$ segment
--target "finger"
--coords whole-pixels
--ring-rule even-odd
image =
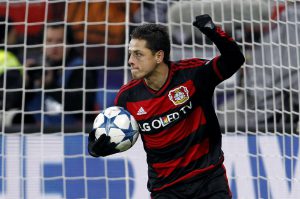
[[[95,130],[97,129],[93,129],[89,134],[89,138],[88,136],[89,141],[94,141],[95,139]]]
[[[99,143],[105,143],[107,139],[108,136],[106,134],[102,134],[97,140],[96,142]]]
[[[103,134],[96,140],[95,145],[95,147],[107,148],[111,143],[110,140],[111,139],[110,136],[105,135],[107,134]]]
[[[203,20],[201,19],[205,18],[207,17],[204,15],[199,15],[201,16],[197,16],[196,19],[197,20]]]
[[[211,17],[210,16],[206,14],[207,15],[201,15],[196,17],[196,21],[211,21]]]
[[[196,16],[196,21],[197,21],[201,20],[201,16]]]
[[[112,143],[111,142],[110,140],[111,140],[110,136],[106,136],[105,139],[105,141],[104,142],[108,144]]]

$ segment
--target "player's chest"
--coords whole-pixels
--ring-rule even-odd
[[[192,105],[191,99],[195,95],[196,91],[193,81],[189,80],[179,84],[170,85],[168,89],[160,95],[156,96],[157,95],[149,93],[145,90],[135,94],[135,100],[129,100],[127,103],[127,110],[134,116],[137,121],[142,123],[146,121],[146,122],[151,124],[153,121],[153,125],[158,127],[170,123],[179,119],[181,114],[186,112],[186,110],[191,109]],[[144,97],[143,95],[147,95],[149,97]]]

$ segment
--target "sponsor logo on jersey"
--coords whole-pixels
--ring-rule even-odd
[[[148,132],[152,130],[154,130],[165,127],[170,124],[178,120],[185,115],[191,110],[192,110],[192,103],[190,100],[190,102],[179,109],[179,110],[164,116],[154,119],[150,122],[139,123],[140,130],[144,132]]]
[[[174,89],[170,91],[168,95],[169,99],[173,102],[174,105],[179,105],[185,103],[189,98],[188,91],[187,87],[183,86],[181,86],[179,87]]]
[[[141,107],[140,108],[137,113],[137,115],[144,115],[148,113],[143,109],[145,108]]]

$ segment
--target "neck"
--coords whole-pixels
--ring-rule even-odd
[[[160,63],[162,64],[157,65],[156,70],[153,71],[149,76],[144,79],[147,85],[148,86],[152,89],[157,91],[162,88],[162,87],[165,83],[166,82],[168,77],[169,69],[168,65],[164,63]]]

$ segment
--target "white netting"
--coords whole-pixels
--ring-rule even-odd
[[[107,198],[111,199],[130,198],[150,198],[146,189],[147,171],[145,156],[140,139],[130,151],[108,158],[93,158],[88,155],[86,148],[86,135],[96,114],[101,110],[112,105],[115,95],[122,84],[130,79],[127,63],[127,46],[131,29],[143,23],[158,23],[168,26],[172,44],[171,59],[176,60],[192,57],[211,58],[219,54],[216,47],[191,25],[196,15],[208,13],[217,25],[221,27],[236,40],[246,57],[246,61],[242,69],[231,78],[217,87],[215,92],[214,103],[224,134],[223,145],[229,182],[234,198],[300,198],[299,187],[300,170],[299,135],[298,131],[299,119],[300,1],[246,0],[111,0],[38,1],[0,1],[0,46],[1,104],[0,191],[0,198]],[[59,59],[59,51],[63,56]]]
[[[232,78],[221,85],[216,89],[215,104],[222,126],[233,132],[241,131],[254,132],[254,133],[261,132],[294,133],[297,128],[299,113],[299,83],[298,79],[299,75],[299,18],[300,14],[298,10],[300,5],[295,1],[287,1],[283,2],[275,1],[263,1],[259,0],[251,1],[229,0],[204,1],[184,1],[172,7],[170,15],[171,30],[173,33],[173,38],[178,44],[173,45],[177,53],[174,57],[182,57],[193,56],[210,58],[218,53],[214,46],[208,44],[199,31],[194,31],[190,23],[195,15],[206,13],[210,14],[216,23],[219,25],[237,40],[246,57],[246,62],[242,70]]]

